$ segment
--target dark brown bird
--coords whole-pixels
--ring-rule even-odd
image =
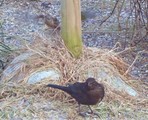
[[[103,98],[105,93],[104,90],[104,86],[96,81],[94,78],[89,78],[85,81],[87,82],[79,83],[81,82],[77,82],[68,86],[63,86],[51,84],[49,84],[46,86],[59,89],[69,94],[78,102],[79,106],[79,113],[80,111],[80,104],[87,105],[91,111],[92,114],[93,112],[90,106],[88,105],[93,105],[97,104],[97,103],[101,102],[101,101]]]

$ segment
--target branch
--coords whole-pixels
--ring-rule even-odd
[[[114,12],[116,8],[119,1],[120,0],[117,0],[113,9],[109,16],[101,22],[100,26],[110,18]]]

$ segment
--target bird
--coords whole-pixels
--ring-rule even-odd
[[[79,107],[79,114],[80,112],[80,107],[81,103],[83,105],[88,105],[88,106],[92,114],[93,112],[93,111],[90,106],[91,105],[95,105],[100,102],[101,102],[105,94],[104,88],[103,84],[98,83],[95,79],[90,77],[91,78],[89,78],[84,82],[75,82],[74,84],[70,84],[67,86],[63,86],[52,84],[48,84],[47,87],[49,87],[59,89],[67,93],[73,97],[78,103]]]
[[[55,17],[50,16],[46,15],[41,15],[43,14],[39,15],[35,18],[40,19],[40,18],[43,19],[44,23],[50,28],[60,30],[60,24],[59,20]]]

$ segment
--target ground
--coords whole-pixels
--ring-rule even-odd
[[[50,28],[45,24],[43,19],[38,19],[38,16],[41,15],[56,17],[61,22],[60,9],[60,0],[18,0],[3,0],[0,5],[0,42],[4,42],[7,46],[8,45],[13,49],[20,48],[24,47],[24,42],[29,42],[30,44],[34,41],[37,36],[44,37],[42,38],[47,39],[57,32]],[[133,42],[131,39],[130,29],[131,28],[127,28],[125,20],[130,13],[130,7],[125,7],[121,12],[120,17],[120,24],[117,18],[117,11],[105,22],[100,26],[101,22],[109,15],[113,8],[115,1],[110,1],[106,2],[95,0],[82,0],[81,2],[82,10],[87,18],[82,21],[83,35],[83,44],[90,47],[105,48],[111,49],[118,45],[120,47],[114,51],[121,51],[126,49],[130,47]],[[28,97],[35,99],[34,94],[30,96],[24,96],[24,99],[16,100],[20,103],[15,103],[16,98],[14,97],[11,98],[11,102],[9,97],[6,98],[9,102],[6,108],[4,103],[0,101],[1,106],[0,111],[0,118],[17,120],[20,119],[39,119],[37,118],[52,119],[56,117],[58,119],[72,119],[76,115],[76,104],[72,104],[68,103],[71,107],[67,108],[66,104],[65,104],[58,101],[57,107],[53,101],[53,105],[46,99],[43,98],[32,103],[32,102]],[[138,79],[145,81],[148,81],[148,65],[146,61],[148,60],[147,46],[148,46],[147,38],[142,41],[134,46],[134,49],[124,52],[124,54],[121,54],[125,61],[129,63],[132,67],[130,70],[131,74]],[[132,111],[132,109],[129,113],[127,109],[122,110],[119,105],[115,106],[114,112],[109,112],[111,106],[108,103],[108,107],[104,102],[101,104],[101,108],[105,109],[104,111],[99,109],[103,115],[100,117],[103,119],[120,119],[146,120],[146,110],[141,112],[140,110]],[[0,60],[7,62],[10,57],[9,54],[5,57],[4,55]],[[58,110],[59,105],[63,105],[66,110]],[[70,117],[70,113],[74,110],[75,112]],[[129,30],[127,35],[127,29]],[[142,33],[145,33],[144,29]],[[68,114],[67,112],[68,108],[69,110]],[[113,113],[119,113],[117,115]],[[37,99],[39,97],[36,95]],[[80,119],[84,118],[78,117]],[[125,4],[129,4],[128,2]],[[121,111],[118,112],[116,110]]]

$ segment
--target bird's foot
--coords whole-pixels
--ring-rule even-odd
[[[99,114],[97,113],[95,113],[91,111],[92,112],[87,112],[88,114],[94,117],[95,117],[95,116],[100,118]]]
[[[83,117],[87,117],[91,116],[96,118],[97,117],[101,118],[100,117],[99,114],[92,112],[79,112],[79,115]]]
[[[79,112],[79,115],[83,117],[88,117],[88,114],[87,116],[86,112]]]

